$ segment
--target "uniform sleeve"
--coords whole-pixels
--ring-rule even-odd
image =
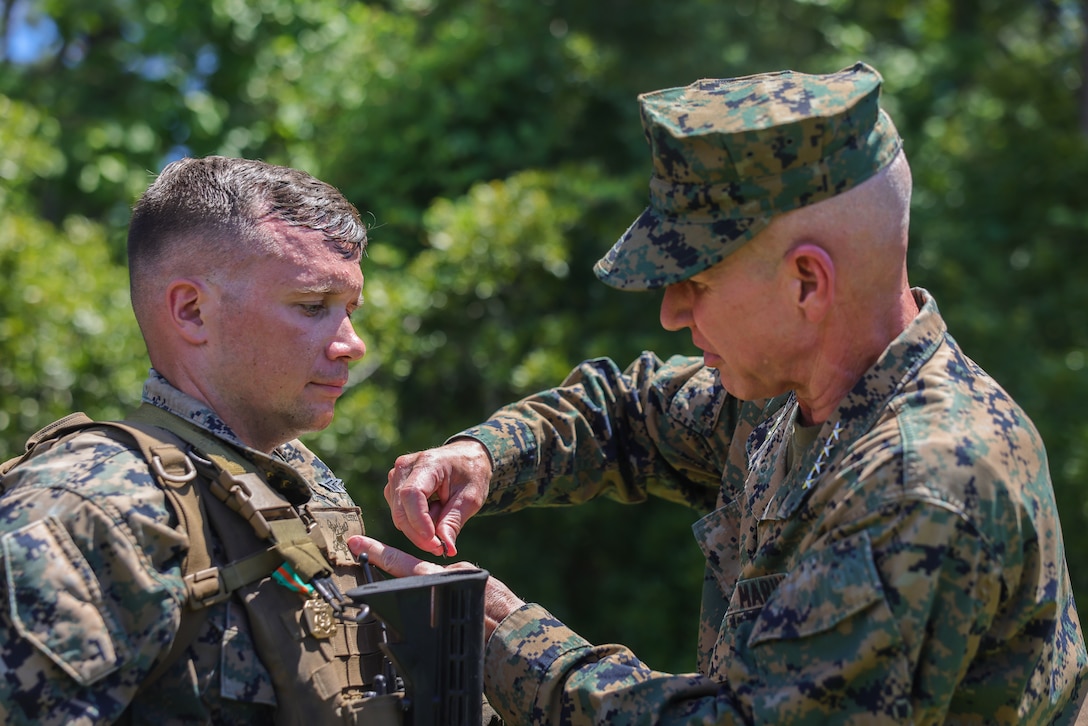
[[[941,724],[949,708],[948,696],[980,646],[978,633],[994,615],[999,590],[991,557],[980,537],[957,514],[939,506],[915,503],[887,512],[880,521],[859,529],[835,531],[811,548],[760,608],[747,607],[734,596],[722,627],[729,654],[721,683],[699,674],[668,674],[653,670],[622,645],[592,646],[538,605],[528,604],[502,622],[486,645],[485,684],[489,701],[511,723],[588,724],[731,724],[772,723],[797,726],[848,722]]]
[[[723,689],[711,679],[699,674],[673,675],[654,671],[643,663],[626,647],[618,645],[593,646],[537,604],[527,604],[507,617],[489,639],[485,653],[485,691],[490,702],[508,723],[618,725],[644,723],[662,724],[699,723],[730,724],[741,722],[720,718],[729,711],[716,712],[717,696]],[[694,715],[692,706],[701,707],[698,715],[711,718],[707,720],[688,720]]]
[[[625,502],[639,502],[652,495],[687,504],[701,511],[708,511],[716,500],[739,404],[722,390],[715,371],[704,366],[700,359],[676,356],[663,363],[653,353],[645,353],[623,372],[608,358],[589,360],[576,367],[560,387],[539,393],[500,409],[487,421],[458,435],[476,438],[488,448],[494,463],[492,492],[483,512],[509,512],[526,506],[576,504],[601,495]]]
[[[180,576],[180,558],[187,544],[173,527],[162,496],[139,456],[126,451],[103,452],[104,443],[84,440],[55,455],[42,455],[19,467],[8,482],[12,488],[0,501],[0,576],[2,580],[0,626],[0,720],[12,724],[112,723],[119,718],[158,658],[168,650],[178,626],[185,588]]]

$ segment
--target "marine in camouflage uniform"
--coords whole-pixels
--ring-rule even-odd
[[[919,311],[818,423],[806,426],[795,392],[744,402],[723,388],[719,372],[699,358],[642,356],[623,371],[608,358],[585,362],[560,386],[501,409],[488,421],[459,434],[485,444],[494,466],[484,512],[507,512],[531,505],[571,504],[602,495],[633,503],[654,495],[690,505],[704,514],[692,527],[706,561],[696,674],[656,672],[622,645],[593,646],[537,604],[524,604],[502,620],[486,645],[487,697],[509,723],[586,724],[1071,723],[1087,686],[1088,656],[1072,593],[1044,446],[1033,424],[1006,392],[960,350],[926,290],[909,290]],[[813,77],[790,72],[703,82],[640,96],[643,122],[655,159],[650,206],[595,269],[604,282],[627,290],[674,285],[716,264],[764,230],[777,215],[848,192],[881,171],[900,153],[900,138],[877,102],[881,77],[865,64]]]
[[[164,170],[135,208],[128,242],[134,306],[153,366],[144,388],[142,410],[190,444],[186,461],[215,458],[221,483],[251,482],[252,509],[266,511],[257,493],[277,511],[273,529],[296,538],[272,544],[238,513],[202,489],[199,518],[164,493],[163,464],[112,429],[91,428],[59,439],[4,474],[0,515],[0,720],[8,724],[221,724],[352,723],[357,703],[382,665],[376,622],[340,623],[333,633],[324,620],[306,619],[307,606],[322,607],[312,596],[313,585],[287,572],[282,581],[261,565],[226,588],[233,596],[193,611],[197,594],[183,578],[194,556],[220,569],[250,555],[298,564],[297,551],[308,551],[343,592],[366,581],[345,540],[363,532],[361,514],[337,477],[294,436],[327,425],[350,363],[366,352],[347,319],[360,301],[362,278],[359,262],[367,239],[357,211],[335,189],[299,171],[246,160],[210,157],[175,161]],[[196,387],[185,375],[211,371]],[[253,368],[237,349],[260,357]],[[193,479],[205,487],[213,472]]]
[[[677,356],[664,363],[647,353],[622,373],[610,360],[587,361],[561,387],[499,411],[490,421],[465,433],[483,441],[496,460],[491,508],[501,512],[532,504],[561,504],[603,494],[632,503],[652,494],[710,511],[692,527],[707,561],[700,623],[698,675],[668,675],[654,671],[621,645],[593,646],[538,605],[528,605],[504,620],[487,644],[485,671],[489,701],[512,723],[933,723],[1042,724],[1063,711],[1088,668],[1042,442],[1022,409],[955,344],[928,293],[916,290],[923,311],[790,462],[798,406],[792,396],[744,403],[728,395],[701,360]]]
[[[245,610],[234,599],[211,606],[205,623],[183,656],[147,690],[140,687],[158,659],[169,650],[185,609],[187,592],[180,566],[188,544],[177,531],[178,520],[141,452],[99,432],[87,432],[14,468],[6,495],[0,499],[0,527],[7,600],[0,609],[0,658],[5,676],[0,682],[0,714],[4,723],[189,723],[250,724],[275,722],[276,698],[271,677],[258,655]],[[210,409],[178,390],[153,371],[144,388],[144,400],[200,426],[256,460],[262,455],[246,447]],[[358,511],[340,480],[301,442],[294,440],[276,449],[273,456],[297,470],[309,486],[311,503]],[[213,544],[213,561],[226,562],[220,548]],[[313,713],[314,723],[327,722],[329,717]],[[341,538],[340,551],[351,561]],[[249,526],[239,516],[238,527]]]

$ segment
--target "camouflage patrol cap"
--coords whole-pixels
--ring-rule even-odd
[[[862,183],[887,165],[899,152],[902,143],[890,118],[877,105],[882,78],[876,70],[861,62],[833,74],[814,75],[785,71],[728,79],[704,79],[689,85],[639,95],[642,123],[653,158],[649,206],[593,269],[600,279],[613,287],[635,290],[655,288],[679,282],[717,263],[754,237],[778,215],[834,196]]]

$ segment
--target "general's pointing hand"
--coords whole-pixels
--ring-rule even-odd
[[[486,448],[474,439],[459,439],[440,447],[399,457],[390,471],[384,492],[394,524],[419,548],[432,554],[450,556],[457,555],[456,539],[466,521],[478,512],[489,492],[492,464]]]

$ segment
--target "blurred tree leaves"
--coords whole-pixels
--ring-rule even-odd
[[[519,395],[556,382],[582,358],[607,354],[624,363],[643,349],[691,353],[687,336],[665,334],[657,324],[657,295],[618,293],[594,281],[590,267],[642,209],[649,168],[635,101],[636,93],[697,80],[784,68],[825,73],[865,59],[885,74],[885,100],[904,138],[916,185],[911,260],[915,282],[935,292],[953,336],[1028,409],[1048,443],[1076,592],[1088,593],[1087,423],[1081,409],[1088,398],[1086,257],[1088,152],[1084,134],[1083,8],[1070,0],[674,0],[457,0],[311,1],[9,0],[2,2],[6,49],[19,23],[40,20],[36,60],[0,59],[0,396],[0,442],[13,453],[30,432],[73,409],[113,417],[135,402],[147,363],[127,301],[123,240],[130,206],[157,170],[177,155],[222,153],[299,166],[338,186],[373,220],[360,331],[369,345],[332,427],[309,438],[363,503],[370,533],[404,544],[389,524],[381,489],[396,454],[433,445]],[[693,513],[660,501],[632,507],[602,501],[575,509],[533,511],[472,522],[461,540],[461,550],[595,640],[623,640],[657,668],[691,670],[702,561],[688,533]]]
[[[127,273],[111,260],[102,225],[79,215],[69,215],[57,226],[35,215],[25,187],[30,180],[57,176],[64,172],[64,157],[57,149],[57,123],[30,106],[0,95],[0,145],[6,152],[0,164],[0,274],[4,282],[0,289],[0,420],[5,453],[21,450],[18,439],[38,429],[58,412],[87,408],[114,417],[139,398],[139,386],[144,374],[137,362],[146,358],[142,345],[132,329],[134,321],[128,308]]]

